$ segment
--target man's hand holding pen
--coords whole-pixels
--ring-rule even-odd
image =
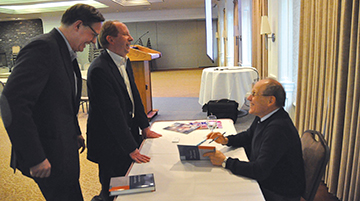
[[[221,134],[223,133],[217,132],[213,132],[207,135],[207,139],[212,139],[216,142],[220,144],[225,145],[228,143],[228,138],[227,138],[223,135],[226,133]]]

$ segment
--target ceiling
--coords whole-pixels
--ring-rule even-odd
[[[151,5],[145,6],[129,6],[125,7],[110,0],[95,0],[109,7],[105,8],[99,8],[100,12],[104,14],[109,13],[116,13],[144,11],[161,10],[186,9],[204,8],[204,0],[164,0],[160,3],[151,3]],[[41,13],[27,14],[10,14],[2,13],[0,8],[0,21],[9,20],[21,19],[38,18],[52,16],[56,16],[61,15],[64,11],[45,12]],[[33,0],[39,3],[39,1],[54,2],[59,2],[67,0]],[[21,3],[15,5],[28,5],[31,3]],[[11,0],[4,0],[3,2]],[[28,2],[25,0],[21,2]]]

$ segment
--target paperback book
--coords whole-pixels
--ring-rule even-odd
[[[110,180],[110,186],[109,188],[110,196],[138,193],[145,192],[150,192],[155,191],[155,184],[153,172],[148,174],[134,175],[119,177],[112,177]]]
[[[177,145],[179,151],[180,159],[181,161],[192,160],[209,160],[209,157],[205,157],[202,155],[208,152],[215,152],[216,150],[215,146],[205,146],[187,145]]]

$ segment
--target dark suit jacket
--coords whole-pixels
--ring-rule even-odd
[[[98,163],[102,161],[108,161],[116,157],[124,160],[129,161],[129,154],[139,147],[141,140],[139,133],[139,129],[147,128],[149,125],[139,93],[135,83],[130,61],[128,59],[126,66],[135,105],[135,115],[132,119],[132,104],[124,81],[116,65],[110,56],[107,51],[103,51],[100,56],[95,59],[89,67],[87,80],[89,101],[90,101],[89,114],[87,128],[87,136],[88,160]]]
[[[250,162],[240,161],[236,159],[229,158],[226,164],[226,168],[231,170],[234,174],[255,179],[259,182],[260,186],[281,195],[292,197],[299,196],[303,193],[305,186],[304,166],[303,162],[301,144],[298,133],[289,116],[282,107],[264,122],[259,123],[260,118],[256,117],[249,129],[236,135],[228,136],[229,141],[227,146],[244,147]]]
[[[77,117],[80,96],[75,96],[75,88],[74,69],[70,57],[69,51],[63,38],[57,30],[53,29],[50,33],[37,37],[24,47],[18,54],[16,64],[6,84],[1,97],[1,111],[4,124],[12,143],[13,153],[12,158],[14,163],[12,165],[21,170],[23,174],[29,176],[29,168],[40,163],[47,157],[52,166],[51,177],[57,177],[62,180],[71,179],[78,179],[79,175],[79,164],[77,138],[81,133]],[[77,86],[81,88],[81,79]]]

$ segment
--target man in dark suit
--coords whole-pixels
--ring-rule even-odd
[[[94,7],[83,4],[77,4],[66,10],[62,16],[60,28],[55,28],[49,33],[36,37],[19,52],[15,66],[6,84],[1,97],[1,111],[4,124],[12,144],[12,155],[11,164],[13,168],[17,168],[26,176],[33,178],[38,185],[46,200],[73,201],[83,200],[79,182],[79,148],[85,149],[84,137],[82,137],[77,117],[79,106],[81,90],[81,75],[76,59],[76,51],[83,51],[86,44],[94,43],[101,28],[101,23],[104,19],[101,13]]]
[[[148,156],[140,154],[138,148],[143,138],[156,137],[162,136],[150,130],[147,116],[145,113],[139,93],[135,83],[130,61],[126,56],[130,49],[130,45],[133,40],[125,24],[117,21],[108,21],[104,23],[99,36],[100,43],[105,50],[92,63],[89,68],[87,77],[88,93],[90,103],[89,110],[89,115],[87,127],[88,159],[99,164],[99,178],[102,186],[102,190],[99,196],[95,196],[92,200],[110,200],[109,195],[109,183],[111,177],[120,176],[124,176],[132,162],[144,163],[149,162],[150,158]],[[139,133],[140,128],[142,131],[142,137]]]
[[[283,108],[285,101],[286,94],[281,84],[273,79],[264,79],[255,84],[251,94],[248,98],[250,102],[250,108],[249,113],[257,116],[256,117],[249,129],[243,132],[225,137],[218,133],[210,133],[207,138],[214,139],[217,137],[216,142],[224,145],[236,147],[244,147],[249,161],[241,161],[235,158],[227,157],[219,151],[205,154],[204,156],[209,156],[213,165],[218,165],[230,170],[234,174],[251,178],[258,181],[264,196],[267,201],[299,201],[302,194],[305,188],[305,182],[304,167],[302,155],[301,144],[298,133],[288,114]]]

